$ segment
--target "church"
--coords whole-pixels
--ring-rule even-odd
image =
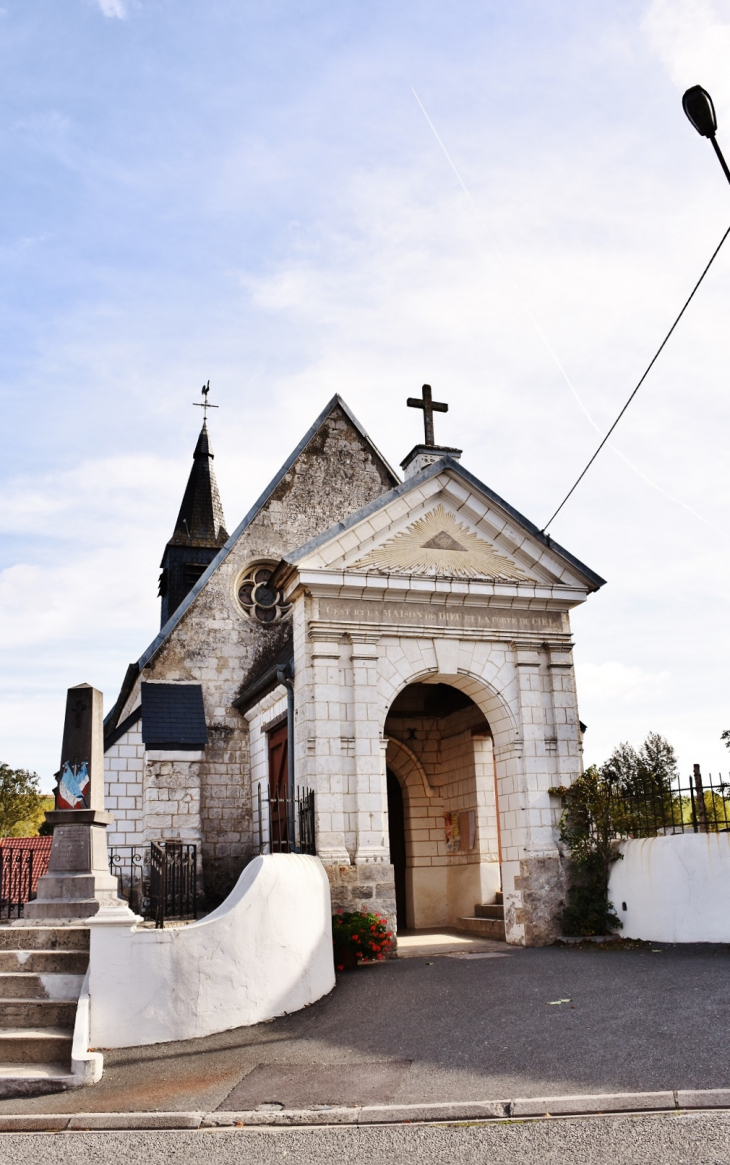
[[[221,902],[254,856],[281,848],[316,853],[329,875],[333,908],[378,910],[397,928],[460,927],[477,917],[492,918],[509,943],[540,945],[554,941],[564,890],[564,869],[556,841],[560,807],[547,790],[570,783],[581,772],[582,738],[571,649],[570,611],[605,582],[463,467],[460,450],[435,443],[433,413],[446,411],[427,386],[409,404],[422,410],[426,438],[401,461],[402,481],[338,394],[332,398],[232,534],[227,531],[216,479],[206,412],[177,521],[162,558],[160,580],[161,630],[127,672],[105,724],[105,804],[115,820],[107,831],[110,847],[176,840],[195,845],[205,903]]]

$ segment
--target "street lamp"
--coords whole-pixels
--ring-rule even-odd
[[[730,171],[718,144],[716,139],[717,121],[713,102],[709,93],[702,86],[696,85],[687,90],[683,95],[682,104],[686,115],[694,127],[701,136],[709,138],[727,178],[730,183]]]

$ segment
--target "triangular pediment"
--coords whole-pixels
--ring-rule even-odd
[[[291,553],[282,561],[282,582],[292,568],[304,573],[313,586],[318,572],[349,576],[354,580],[359,576],[397,576],[478,584],[482,581],[501,587],[565,587],[587,593],[598,588],[604,581],[566,551],[454,461],[445,459],[429,466],[347,520]]]
[[[478,535],[452,513],[440,504],[350,565],[350,569],[363,572],[398,573],[435,577],[501,579],[517,581],[528,579],[526,572],[507,556],[499,553],[483,538]]]

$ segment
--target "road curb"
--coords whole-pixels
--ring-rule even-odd
[[[213,1111],[85,1113],[71,1114],[0,1114],[0,1133],[18,1133],[84,1131],[184,1130],[270,1127],[365,1126],[377,1124],[393,1124],[515,1120],[543,1117],[690,1111],[730,1108],[730,1089],[714,1089],[559,1096],[498,1101],[478,1101],[350,1107],[326,1107],[310,1109],[268,1109],[234,1112]]]

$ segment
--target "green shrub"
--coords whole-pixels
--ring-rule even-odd
[[[621,856],[612,844],[615,833],[612,817],[613,801],[611,784],[596,766],[591,766],[568,787],[562,786],[549,789],[550,794],[560,797],[564,809],[560,824],[560,836],[571,855],[568,892],[568,903],[563,912],[562,923],[565,934],[578,936],[601,935],[621,928],[622,924],[608,898],[608,881],[611,864]]]

